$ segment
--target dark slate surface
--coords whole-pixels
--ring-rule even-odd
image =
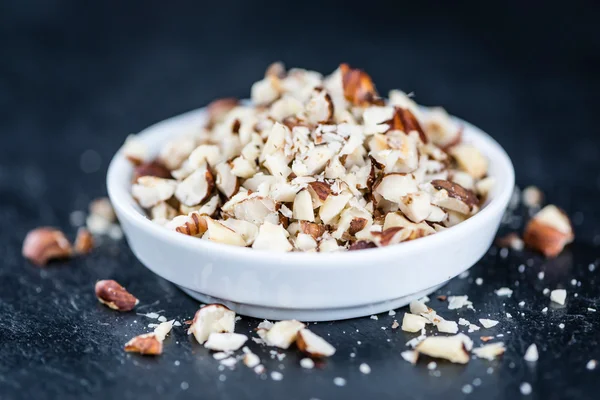
[[[521,382],[532,383],[531,399],[597,398],[600,369],[589,371],[584,367],[590,358],[599,359],[600,315],[586,310],[600,307],[599,272],[588,267],[600,264],[600,216],[597,211],[600,188],[600,143],[597,133],[600,37],[595,30],[599,7],[576,1],[564,7],[503,4],[497,8],[475,2],[461,7],[431,3],[383,5],[268,4],[251,2],[229,2],[221,7],[198,4],[168,8],[165,2],[117,2],[9,1],[0,4],[0,250],[0,399],[90,398],[295,398],[302,399],[367,398],[517,398]],[[147,330],[148,318],[133,313],[119,314],[97,303],[92,290],[96,279],[115,278],[140,298],[139,312],[157,311],[183,321],[191,316],[199,305],[167,282],[150,273],[133,257],[125,242],[104,241],[91,256],[39,269],[21,259],[20,247],[26,231],[39,225],[56,225],[73,235],[69,213],[86,207],[90,199],[105,194],[104,179],[108,161],[128,133],[175,114],[204,105],[215,96],[245,96],[266,65],[277,58],[292,64],[330,72],[342,59],[370,71],[382,93],[395,86],[414,92],[421,103],[440,104],[491,133],[512,155],[519,185],[535,184],[573,217],[578,240],[552,262],[527,252],[502,258],[493,250],[463,279],[454,279],[438,293],[468,294],[478,311],[446,311],[446,305],[435,299],[431,303],[445,318],[498,318],[499,326],[479,333],[503,334],[508,350],[500,361],[474,360],[465,367],[438,362],[438,377],[422,361],[416,369],[399,357],[411,335],[389,329],[394,318],[382,313],[377,322],[368,318],[310,326],[337,346],[337,354],[314,371],[298,368],[299,354],[290,350],[282,361],[271,360],[268,349],[251,344],[269,369],[283,372],[283,381],[263,379],[244,367],[219,372],[217,362],[179,328],[165,342],[165,353],[157,359],[124,354],[121,347],[128,338]],[[552,307],[542,289],[565,287],[569,293],[566,308]],[[539,344],[540,360],[532,366],[521,358],[531,342]],[[492,291],[505,285],[515,289],[511,299],[498,298]],[[238,332],[248,333],[259,321],[245,318],[238,323]],[[357,367],[365,361],[373,369],[370,375],[362,375]],[[463,386],[478,380],[471,394],[463,394]],[[334,386],[333,377],[346,378],[346,387]],[[518,265],[533,259],[521,274]],[[476,277],[484,278],[481,287],[473,283]]]

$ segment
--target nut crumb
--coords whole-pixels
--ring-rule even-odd
[[[537,362],[539,355],[537,347],[535,344],[531,344],[527,349],[525,354],[524,357],[525,361],[532,362]]]
[[[567,293],[565,289],[556,289],[551,291],[550,296],[551,301],[558,304],[563,305],[565,304]]]
[[[74,246],[76,254],[84,255],[90,253],[94,246],[94,241],[93,237],[89,231],[85,227],[80,227],[77,234]]]

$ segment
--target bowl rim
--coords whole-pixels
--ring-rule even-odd
[[[404,254],[430,250],[455,235],[464,235],[476,232],[478,228],[503,213],[513,193],[515,182],[514,170],[511,160],[503,148],[490,136],[475,126],[459,118],[452,116],[454,120],[463,125],[463,136],[481,143],[488,149],[484,152],[490,164],[498,164],[498,170],[507,174],[503,180],[506,184],[500,188],[495,188],[496,194],[479,212],[468,219],[450,228],[425,237],[391,246],[365,249],[358,251],[340,251],[324,253],[312,252],[272,252],[223,244],[184,235],[167,229],[151,221],[135,208],[135,201],[127,189],[131,174],[123,170],[132,169],[130,163],[125,159],[121,147],[111,160],[107,174],[107,187],[110,200],[120,217],[175,247],[184,247],[191,251],[206,252],[223,252],[232,258],[238,257],[247,262],[265,263],[280,262],[302,262],[307,270],[344,268],[348,264],[364,263],[371,264],[377,259],[392,259]],[[201,107],[166,119],[151,125],[140,132],[137,136],[143,140],[161,128],[184,123],[195,119],[202,120],[206,114],[206,107]],[[496,175],[495,184],[500,184]]]

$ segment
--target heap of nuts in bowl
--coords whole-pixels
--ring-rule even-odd
[[[477,213],[493,185],[493,180],[488,175],[488,161],[478,148],[462,140],[462,127],[441,108],[422,109],[404,92],[392,89],[387,100],[379,96],[369,74],[342,63],[330,76],[302,69],[286,69],[280,62],[268,67],[265,77],[251,86],[251,103],[229,98],[217,100],[208,106],[206,124],[176,137],[164,144],[155,158],[151,157],[141,141],[132,134],[126,141],[122,152],[135,166],[131,193],[153,222],[182,234],[231,245],[274,251],[330,252],[387,246],[431,235],[460,223]]]

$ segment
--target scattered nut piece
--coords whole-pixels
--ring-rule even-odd
[[[208,336],[207,340],[203,346],[211,350],[227,352],[231,351],[235,351],[242,347],[248,338],[246,335],[235,333],[229,332],[223,333],[219,333],[213,332]]]
[[[418,359],[418,357],[419,353],[416,351],[407,350],[402,352],[401,355],[404,360],[414,365],[415,365]]]
[[[509,288],[505,287],[502,287],[497,290],[495,290],[496,295],[500,297],[500,296],[504,296],[511,297],[513,292],[513,290]]]
[[[135,166],[132,181],[134,184],[138,181],[140,177],[147,176],[151,176],[159,178],[168,179],[172,179],[171,173],[163,164],[158,161],[152,161],[148,162],[145,162],[139,165]],[[94,211],[90,210],[92,213]]]
[[[458,324],[454,321],[450,321],[443,319],[440,318],[440,320],[435,322],[434,323],[436,327],[440,333],[447,333],[456,334],[458,331]]]
[[[469,354],[465,346],[464,338],[460,335],[453,336],[429,336],[415,347],[416,352],[430,356],[430,357],[446,359],[454,363],[466,364],[469,360]]]
[[[270,329],[266,333],[264,339],[268,345],[278,347],[286,350],[290,345],[296,341],[298,332],[305,327],[305,324],[295,320],[287,320],[274,323]]]
[[[321,337],[307,329],[302,329],[297,333],[296,344],[299,350],[312,357],[330,357],[336,352],[335,348]]]
[[[409,332],[418,332],[425,328],[425,326],[428,322],[428,320],[418,315],[407,313],[405,313],[403,318],[402,325],[402,330]]]
[[[527,246],[531,248],[539,251],[547,257],[555,257],[563,250],[565,246],[573,241],[574,235],[570,221],[567,215],[557,207],[553,205],[548,205],[541,210],[530,220],[525,229],[524,237],[524,241]]]
[[[169,320],[171,321],[166,321],[162,322],[154,329],[154,333],[159,340],[163,341],[170,332],[175,322],[175,320]]]
[[[538,349],[534,342],[533,344],[532,344],[528,347],[524,356],[525,361],[531,362],[535,362],[538,360],[539,356]]]
[[[488,344],[472,350],[473,354],[480,358],[486,359],[491,361],[501,355],[505,352],[505,347],[503,342],[498,342],[496,343]]]
[[[479,319],[479,321],[484,328],[490,328],[496,326],[499,322],[499,321],[488,319]]]
[[[197,311],[190,327],[188,330],[188,334],[193,334],[199,344],[204,344],[212,333],[230,333],[234,331],[235,321],[235,313],[225,306],[220,304],[211,304],[202,307]]]
[[[254,368],[260,364],[260,358],[255,354],[251,352],[246,352],[243,358],[243,361],[245,365],[249,368]]]
[[[468,296],[464,295],[466,296],[449,296],[448,299],[448,309],[450,310],[459,309],[466,306],[468,308],[473,309],[473,304],[472,302],[468,300]]]
[[[94,245],[94,241],[93,237],[89,231],[85,228],[82,227],[78,230],[74,246],[75,253],[81,255],[88,254],[93,249]]]
[[[540,189],[535,186],[527,186],[522,192],[522,201],[525,206],[529,208],[536,208],[541,206],[544,200],[544,194]]]
[[[551,291],[550,296],[551,301],[564,306],[567,295],[567,293],[565,289],[556,289]]]
[[[116,221],[116,215],[113,208],[109,198],[105,197],[101,197],[93,200],[89,205],[89,209],[90,213],[101,217],[111,223]]]
[[[61,231],[50,227],[41,227],[33,230],[28,233],[24,241],[22,249],[22,255],[29,260],[38,266],[45,266],[50,260],[67,258],[71,257],[73,252],[71,244]]]
[[[120,311],[131,311],[139,302],[139,300],[131,294],[122,286],[114,280],[99,280],[95,286],[95,294],[99,301],[112,309]]]
[[[126,343],[124,348],[126,352],[132,352],[139,353],[143,355],[161,355],[163,348],[163,344],[161,339],[160,341],[155,333],[147,333],[135,337]]]
[[[428,313],[430,309],[421,301],[415,300],[411,302],[409,306],[411,314],[419,315],[423,313]]]
[[[524,243],[522,239],[516,233],[512,232],[504,236],[496,239],[496,245],[501,248],[509,248],[517,251],[521,251],[524,247]]]

